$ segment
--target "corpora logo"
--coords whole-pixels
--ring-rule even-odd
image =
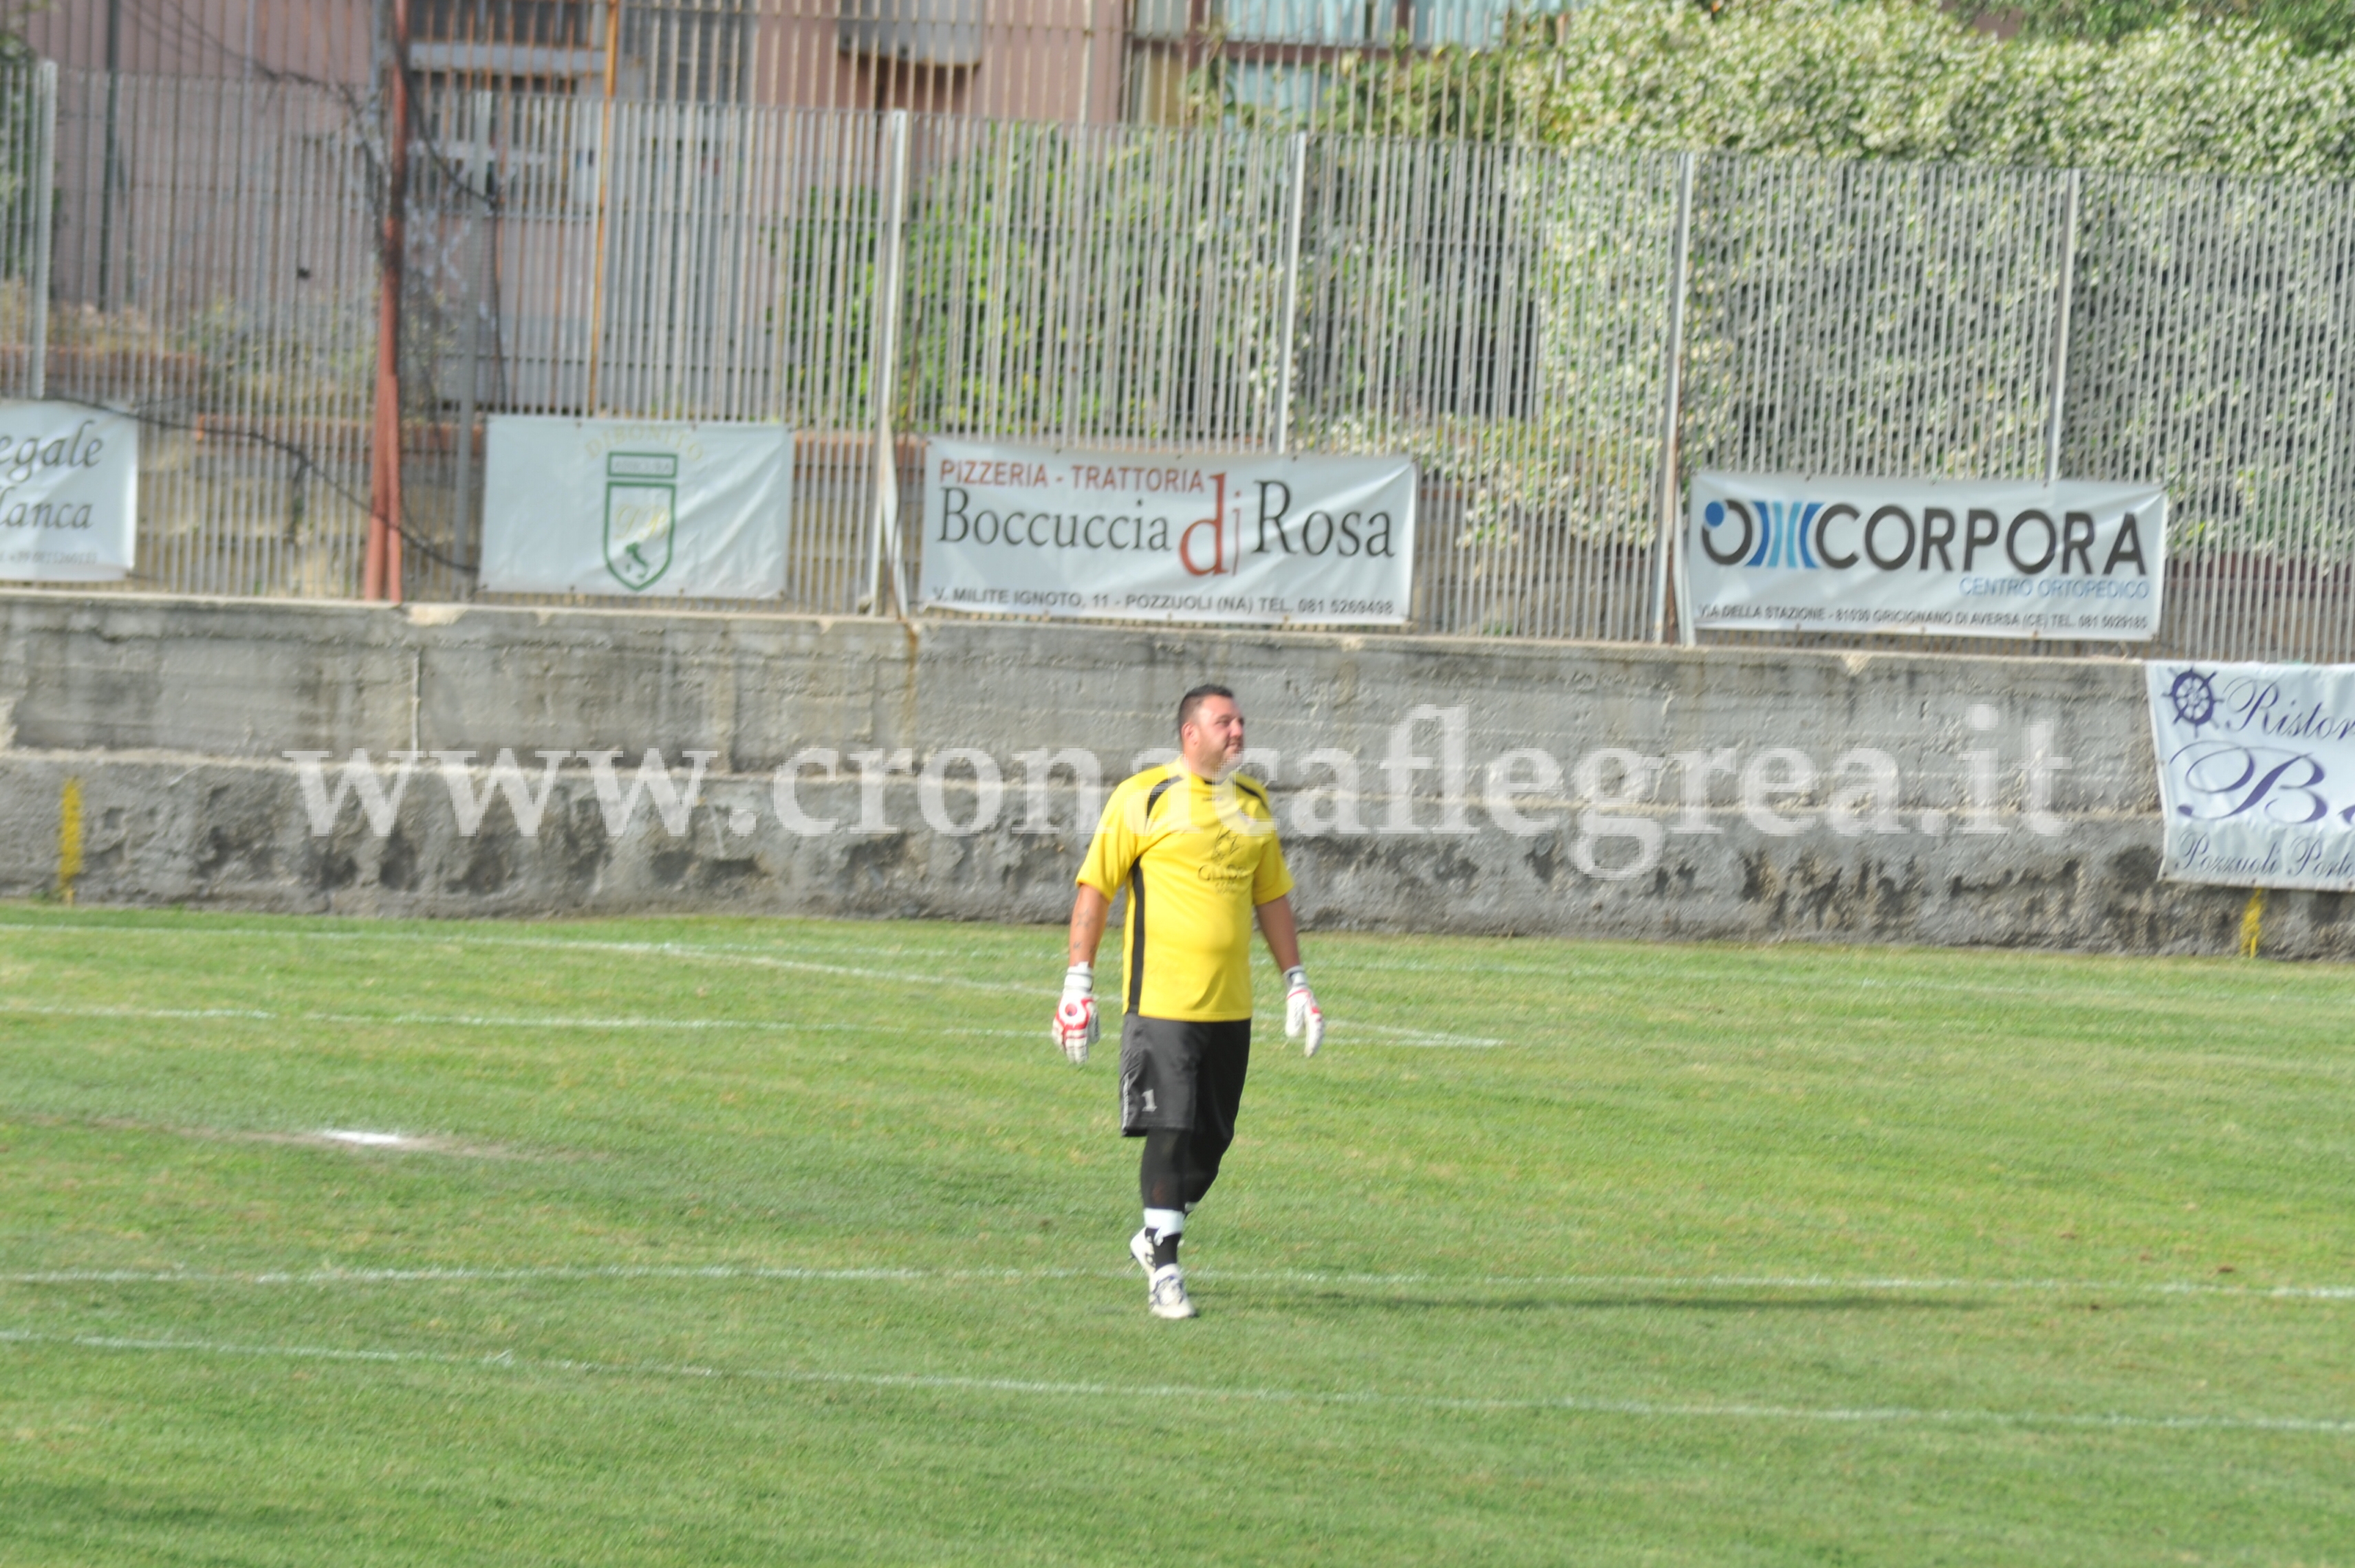
[[[2131,510],[2103,520],[2085,511],[2026,507],[2006,517],[1993,509],[1799,499],[1711,499],[1702,510],[1701,548],[1716,566],[1751,569],[1846,571],[1865,563],[1881,571],[2010,571],[2028,578],[2045,574],[2109,578],[2129,565],[2137,578],[2149,575],[2140,518]]]
[[[1751,503],[1711,501],[1704,510],[1704,547],[1716,564],[1814,570],[1819,565],[1808,548],[1807,530],[1828,505],[1818,501],[1758,501]],[[1724,528],[1729,521],[1739,522],[1741,532],[1732,549],[1721,552],[1717,541],[1736,537]]]

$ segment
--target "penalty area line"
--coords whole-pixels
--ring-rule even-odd
[[[2228,1285],[2200,1281],[2107,1281],[1883,1276],[1572,1275],[1461,1276],[1418,1273],[1387,1274],[1198,1267],[1190,1271],[1198,1280],[1216,1283],[1472,1289],[1554,1288],[1683,1291],[1771,1290],[1801,1293],[1939,1294],[1999,1293],[2125,1296],[2205,1296],[2257,1300],[2355,1301],[2355,1285]],[[952,1284],[1048,1282],[1129,1276],[1130,1269],[1020,1268],[960,1270],[880,1266],[813,1267],[739,1265],[593,1264],[474,1268],[463,1266],[231,1272],[104,1270],[50,1270],[0,1274],[0,1285],[358,1285],[411,1284],[514,1284],[618,1281]]]
[[[918,986],[946,986],[1030,997],[1054,997],[1052,988],[941,973],[892,971],[779,956],[770,950],[738,945],[493,936],[472,933],[461,936],[358,930],[283,932],[230,928],[193,933],[210,936],[240,935],[312,940],[367,941],[677,957]],[[722,1028],[823,1027],[629,1019],[604,1020],[452,1018],[410,1015],[381,1019],[310,1014],[303,1021],[349,1023],[437,1023],[458,1027]],[[1508,1044],[1506,1040],[1341,1019],[1328,1020],[1328,1031],[1339,1038],[1362,1030],[1392,1037],[1392,1043],[1421,1048],[1495,1048]],[[118,932],[178,935],[191,933],[155,927],[51,926],[37,923],[0,923],[0,930],[111,933]],[[169,1019],[239,1018],[270,1021],[276,1014],[221,1009],[89,1014]],[[19,1007],[0,1010],[80,1017],[65,1008]]]
[[[2140,1415],[2119,1413],[2050,1413],[1895,1406],[1854,1408],[1616,1400],[1572,1396],[1498,1398],[1182,1384],[1127,1385],[953,1374],[862,1372],[805,1369],[733,1369],[688,1363],[628,1362],[517,1357],[511,1350],[473,1355],[441,1352],[44,1333],[0,1328],[0,1344],[117,1352],[304,1360],[368,1364],[410,1364],[507,1371],[1007,1394],[1073,1399],[1184,1400],[1199,1403],[1417,1409],[1471,1413],[1572,1413],[1660,1420],[1950,1425],[2355,1435],[2355,1420],[2262,1415]]]
[[[48,934],[143,935],[254,938],[301,941],[374,942],[462,948],[500,948],[670,957],[922,986],[944,986],[1037,997],[1058,995],[1054,987],[981,979],[939,972],[904,972],[780,956],[770,949],[734,944],[496,936],[474,933],[444,934],[359,929],[242,928],[191,929],[108,925],[51,924],[34,923],[0,923],[0,930],[37,932]]]
[[[708,1030],[787,1033],[913,1034],[959,1037],[1031,1038],[1043,1031],[958,1026],[801,1020],[633,1017],[517,1016],[406,1012],[382,1015],[233,1008],[147,1008],[116,1006],[0,1002],[0,1017],[136,1019],[149,1021],[225,1020],[370,1027],[433,1027],[463,1029],[578,1029],[601,1032]],[[1507,1040],[1445,1034],[1348,1020],[1328,1025],[1328,1034],[1346,1040],[1361,1029],[1389,1036],[1389,1040],[1350,1042],[1433,1049],[1503,1047]]]
[[[709,1030],[763,1032],[899,1033],[1028,1038],[1039,1031],[931,1025],[863,1024],[838,1021],[632,1017],[516,1016],[415,1013],[372,1015],[231,1008],[144,1008],[107,1006],[79,1006],[0,1002],[0,1019],[15,1016],[180,1021],[216,1019],[378,1027],[431,1026],[469,1029],[575,1029],[602,1032]]]

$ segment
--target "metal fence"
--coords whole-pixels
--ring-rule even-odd
[[[914,466],[926,432],[1149,449],[1180,446],[1411,453],[1423,471],[1414,628],[1431,633],[1640,640],[1677,635],[1659,541],[1694,467],[2163,481],[2174,500],[2164,651],[2203,656],[2355,657],[2355,193],[2335,187],[1716,156],[1570,155],[1516,144],[1014,122],[491,91],[450,85],[421,97],[411,154],[401,372],[409,596],[468,598],[480,539],[482,420],[496,411],[783,421],[798,435],[786,608],[847,613],[873,602],[876,542],[921,507]],[[0,80],[0,389],[129,403],[148,418],[139,586],[240,593],[353,594],[359,584],[384,162],[364,102],[307,85],[56,72]]]
[[[1393,0],[1379,5],[1316,0],[406,0],[406,63],[420,85],[441,90],[547,92],[632,101],[723,103],[953,114],[1090,123],[1228,124],[1496,135],[1510,112],[1492,48],[1535,27],[1536,7],[1516,0]],[[132,5],[61,4],[22,7],[13,22],[40,53],[72,68],[149,74],[313,81],[371,95],[389,68],[394,9],[383,0],[146,0]]]
[[[345,101],[310,89],[177,78],[110,77],[43,67],[0,80],[0,123],[36,127],[8,148],[38,145],[49,158],[12,164],[0,232],[26,230],[25,209],[37,208],[46,245],[6,251],[0,299],[29,300],[29,309],[0,313],[0,390],[131,408],[142,415],[139,585],[208,593],[346,595],[355,592],[357,551],[367,521],[368,389],[375,367],[375,164]]]

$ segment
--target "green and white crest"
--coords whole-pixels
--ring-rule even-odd
[[[631,592],[643,592],[661,578],[672,563],[676,524],[678,457],[671,453],[614,453],[607,455],[603,554],[608,571]]]

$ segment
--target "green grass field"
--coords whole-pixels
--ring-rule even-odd
[[[1062,939],[1046,929],[705,920],[432,926],[17,907],[0,922],[0,1563],[2355,1563],[2355,973],[2262,963],[1316,935],[1305,946],[1335,1035],[1313,1063],[1283,1048],[1273,974],[1261,973],[1262,1039],[1238,1146],[1187,1243],[1199,1321],[1154,1321],[1124,1246],[1135,1220],[1135,1147],[1115,1136],[1111,1051],[1074,1071],[1045,1039]],[[401,1132],[416,1147],[347,1147],[323,1129]]]

